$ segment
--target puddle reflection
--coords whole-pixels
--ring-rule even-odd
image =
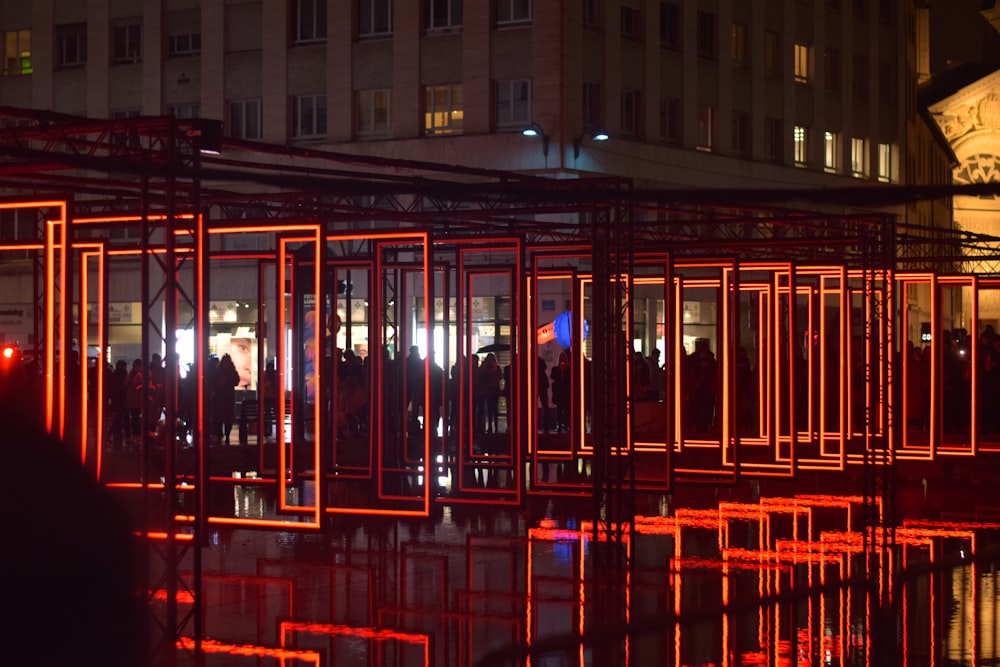
[[[1000,581],[994,562],[1000,540],[1000,523],[906,520],[884,546],[878,533],[869,536],[885,559],[888,578],[866,576],[862,497],[803,495],[740,503],[722,502],[710,509],[675,508],[668,516],[642,516],[611,539],[569,516],[537,520],[514,512],[445,508],[436,521],[382,521],[341,518],[325,533],[265,532],[233,528],[218,528],[203,555],[204,662],[218,664],[288,665],[357,664],[400,667],[440,665],[662,665],[691,666],[808,665],[873,665],[889,654],[901,666],[993,664],[999,657],[997,600]],[[248,488],[235,495],[238,512],[258,513],[257,500]]]

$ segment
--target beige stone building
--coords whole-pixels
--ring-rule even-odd
[[[537,173],[566,179],[590,174],[623,176],[646,188],[831,189],[828,201],[797,201],[792,193],[774,197],[774,205],[850,212],[865,209],[850,196],[851,187],[950,183],[953,156],[933,123],[917,107],[919,27],[927,18],[909,2],[851,0],[169,0],[0,0],[0,27],[6,51],[0,85],[0,104],[102,118],[169,114],[222,120],[229,136],[274,144]],[[893,203],[890,211],[906,222],[951,227],[950,200]],[[250,303],[257,295],[240,292],[246,281],[230,276],[214,282],[224,299]],[[5,289],[0,303],[12,302]],[[536,137],[521,134],[530,125]],[[14,225],[2,234],[17,236]]]

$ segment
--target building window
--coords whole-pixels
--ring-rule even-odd
[[[896,86],[896,82],[893,71],[892,63],[880,62],[878,72],[879,82],[878,91],[879,101],[884,104],[889,105],[893,104],[895,100]]]
[[[861,18],[865,16],[867,12],[867,4],[870,0],[853,0],[853,12],[855,16]]]
[[[749,157],[751,153],[751,116],[748,112],[734,111],[733,115],[732,132],[732,147],[733,155],[741,157]]]
[[[427,12],[427,19],[426,26],[428,30],[461,27],[463,20],[463,0],[427,0],[426,8]]]
[[[141,61],[142,48],[141,41],[141,24],[136,23],[113,26],[112,35],[113,42],[112,57],[114,63],[136,63]]]
[[[710,151],[713,149],[714,129],[713,123],[714,109],[710,106],[703,106],[698,108],[698,142],[696,148],[703,151]]]
[[[660,103],[660,136],[663,141],[676,144],[681,142],[681,101],[677,98],[661,98]]]
[[[601,87],[599,83],[583,82],[583,103],[582,116],[583,124],[592,128],[599,127],[603,122],[603,107],[601,93]]]
[[[680,48],[680,33],[679,10],[678,5],[672,2],[660,2],[660,24],[659,29],[661,46],[673,49]]]
[[[889,26],[893,24],[894,16],[893,4],[891,0],[879,0],[879,20],[881,24]]]
[[[799,83],[808,83],[810,78],[811,60],[811,47],[800,44],[794,44],[794,80]]]
[[[839,136],[836,132],[826,131],[824,135],[824,171],[831,173],[837,173],[839,169],[838,159],[839,153]]]
[[[866,99],[868,90],[868,67],[867,58],[862,55],[853,55],[852,82],[852,91],[855,96]]]
[[[798,166],[804,166],[807,162],[807,127],[797,125],[793,127],[793,136],[794,148],[793,155],[794,163]]]
[[[526,22],[531,20],[531,0],[496,0],[496,20],[497,24],[505,24]]]
[[[464,114],[463,107],[463,88],[461,84],[455,85],[429,86],[425,87],[425,134],[434,136],[443,135],[461,134]]]
[[[841,87],[841,72],[840,53],[838,49],[832,48],[827,48],[824,55],[825,79],[825,86],[827,90],[834,92],[840,91]]]
[[[764,32],[764,62],[765,74],[772,77],[779,76],[781,72],[780,34],[774,31],[768,30]]]
[[[56,65],[60,67],[67,67],[81,65],[87,63],[87,35],[85,23],[56,26]]]
[[[620,24],[622,37],[630,39],[637,39],[639,36],[639,11],[634,8],[622,6],[620,10]]]
[[[326,95],[307,95],[294,97],[292,107],[292,134],[295,138],[318,137],[325,136],[327,131],[326,112]]]
[[[374,36],[391,34],[392,30],[392,0],[359,0],[358,16],[359,24],[358,30],[359,36]]]
[[[783,146],[781,124],[781,120],[774,118],[766,118],[764,126],[764,158],[770,161],[779,163],[783,161]]]
[[[30,45],[31,39],[31,30],[25,30],[4,32],[5,54],[3,76],[31,74],[32,70]]]
[[[887,183],[892,182],[892,148],[889,144],[883,143],[878,143],[878,181]]]
[[[513,128],[522,129],[531,123],[530,80],[499,80],[496,84],[496,124],[498,128]]]
[[[168,47],[170,56],[175,56],[194,55],[200,53],[201,49],[201,37],[200,33],[192,33],[194,34],[172,35],[168,37]]]
[[[359,137],[387,136],[390,131],[390,101],[391,97],[389,89],[380,89],[376,90],[357,91],[357,133]]]
[[[746,67],[749,63],[747,37],[747,27],[743,24],[733,24],[731,36],[731,56],[733,65],[740,67]]]
[[[294,0],[292,21],[293,35],[293,43],[301,44],[324,41],[326,39],[327,23],[326,0]]]
[[[200,114],[200,106],[196,103],[184,104],[168,105],[166,110],[167,114],[177,119],[187,119],[198,118]]]
[[[582,0],[582,26],[593,28],[598,25],[598,19],[597,0]]]
[[[262,121],[261,100],[257,98],[229,102],[228,128],[229,136],[240,139],[262,139]]]
[[[637,136],[639,129],[639,125],[640,95],[638,91],[626,89],[622,91],[621,98],[621,131],[624,136]]]
[[[851,141],[851,175],[857,178],[867,178],[867,143],[866,139],[854,137]]]
[[[702,11],[699,11],[697,15],[697,52],[698,56],[713,60],[717,58],[716,34],[716,18],[714,13]]]

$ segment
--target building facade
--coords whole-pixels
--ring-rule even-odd
[[[911,3],[853,0],[579,0],[564,2],[518,0],[144,0],[139,3],[123,0],[1,0],[0,17],[5,49],[0,103],[94,118],[168,115],[222,119],[228,136],[271,144],[534,173],[565,179],[597,174],[625,177],[644,188],[693,188],[774,189],[778,205],[818,207],[833,214],[862,210],[848,195],[821,203],[796,201],[793,189],[948,183],[954,158],[934,125],[917,109],[918,24],[927,17]],[[910,223],[951,227],[950,201],[896,202],[889,211]],[[256,294],[242,294],[238,268],[230,267],[217,284],[232,290],[219,296],[228,303],[253,303]],[[9,293],[0,295],[0,303],[17,304]],[[529,125],[537,132],[533,138],[521,134]],[[245,242],[222,238],[220,244]]]

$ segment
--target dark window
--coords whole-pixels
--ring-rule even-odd
[[[426,27],[429,29],[441,29],[461,26],[463,19],[463,7],[462,0],[427,0],[427,22]]]
[[[861,55],[853,55],[852,80],[852,91],[855,96],[862,98],[866,98],[868,93],[868,65],[866,56]]]
[[[824,55],[825,81],[825,86],[828,91],[838,92],[841,88],[841,72],[840,53],[838,49],[832,48],[827,48]]]
[[[697,54],[701,57],[715,60],[717,57],[717,41],[716,18],[714,14],[710,12],[699,11],[697,15]]]
[[[56,26],[56,65],[62,67],[80,65],[87,63],[87,32],[85,23]]]
[[[675,49],[680,47],[679,10],[678,5],[671,2],[660,2],[660,41],[662,46]]]
[[[134,63],[141,61],[142,46],[141,41],[141,24],[137,23],[114,26],[112,33],[113,41],[112,58],[115,63],[129,62]]]
[[[635,39],[639,37],[639,11],[633,8],[623,6],[620,11],[621,31],[621,35],[626,38]]]
[[[661,139],[669,143],[681,143],[681,101],[677,98],[662,98],[660,101],[660,133]]]
[[[733,145],[732,148],[734,156],[749,157],[751,153],[751,117],[748,112],[734,111],[733,115],[732,138]]]
[[[326,0],[294,0],[292,21],[293,35],[293,42],[297,44],[322,41],[326,39],[327,23]]]

